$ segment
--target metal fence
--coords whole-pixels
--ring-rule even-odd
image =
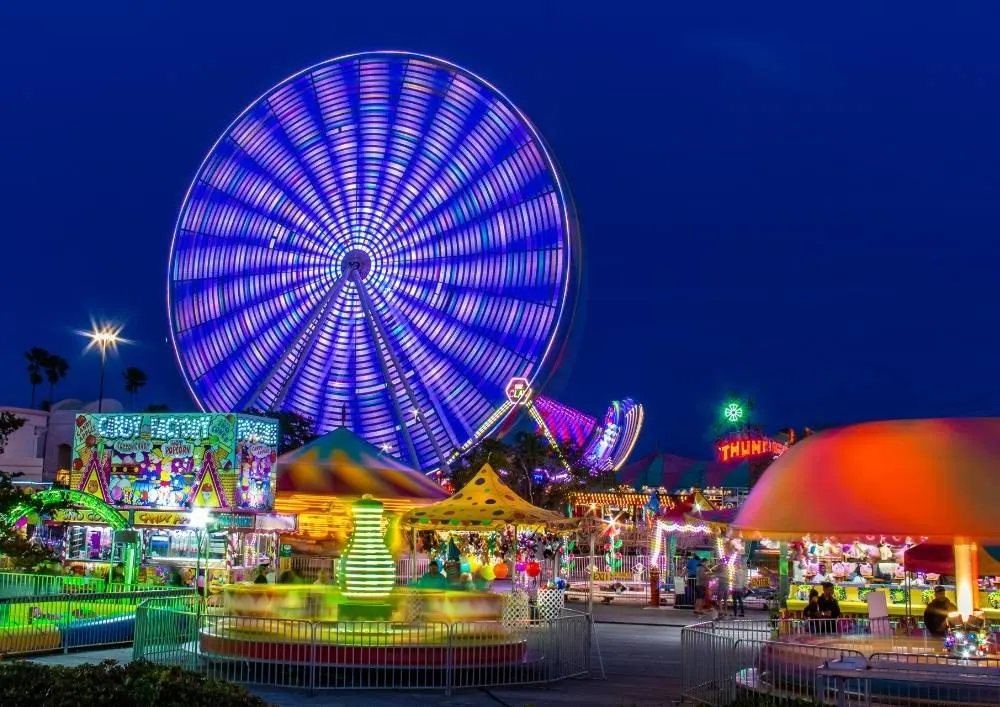
[[[329,556],[291,556],[290,561],[290,567],[302,578],[306,580],[315,580],[321,571],[325,571],[329,573],[331,580],[336,580],[340,558]],[[419,579],[426,571],[429,563],[429,557],[422,555],[418,555],[415,562],[415,568],[411,568],[411,560],[407,555],[396,560],[396,584],[401,585],[409,584],[412,580]]]
[[[193,590],[185,589],[169,590],[98,593],[46,594],[0,598],[0,656],[9,656],[131,643],[134,635],[136,606],[152,595],[165,598],[191,596]]]
[[[141,604],[137,612],[133,658],[195,670],[213,678],[252,685],[310,690],[433,689],[451,693],[453,689],[545,683],[589,674],[593,623],[588,615],[567,609],[553,621],[528,621],[506,626],[493,622],[423,622],[405,623],[373,621],[328,622],[274,618],[251,618],[201,611],[194,599],[154,599]]]
[[[875,635],[888,640],[897,626],[884,620],[874,623],[867,619],[819,620],[722,621],[693,625],[682,630],[682,688],[685,699],[715,707],[748,704],[837,704],[893,705],[1000,704],[1000,659],[967,660],[929,652],[904,653],[872,652],[863,637]],[[858,651],[826,639],[846,638],[857,643]],[[903,650],[916,650],[911,641]]]
[[[57,575],[31,574],[15,572],[0,572],[0,598],[11,597],[33,597],[58,594],[161,591],[169,588],[162,585],[110,583],[104,578]]]

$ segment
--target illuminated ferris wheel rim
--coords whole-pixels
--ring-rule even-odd
[[[171,345],[186,388],[198,407],[203,410],[210,410],[196,388],[198,377],[193,374],[182,352],[180,337],[186,330],[181,329],[178,315],[173,273],[187,209],[196,190],[203,184],[206,167],[225,143],[259,106],[305,77],[322,70],[353,61],[374,61],[381,58],[424,62],[431,66],[465,78],[489,92],[496,101],[513,114],[521,127],[525,130],[544,161],[545,173],[553,182],[565,252],[560,267],[560,292],[553,305],[555,313],[542,351],[522,373],[533,385],[550,373],[551,360],[566,328],[567,311],[571,311],[574,288],[579,286],[581,277],[577,222],[572,197],[565,185],[561,170],[547,142],[535,125],[505,93],[480,75],[452,62],[433,55],[401,50],[376,50],[350,53],[321,61],[300,70],[267,89],[244,108],[222,131],[202,159],[186,191],[174,226],[170,247],[166,297]],[[364,244],[355,244],[352,237],[347,253],[341,258],[342,279],[355,278],[365,279],[375,266],[376,255]],[[462,448],[489,434],[499,425],[499,421],[486,427],[480,424],[473,437],[467,440],[455,439],[455,449]],[[448,257],[437,253],[435,259]]]

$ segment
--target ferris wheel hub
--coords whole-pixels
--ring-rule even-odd
[[[345,276],[349,276],[356,271],[360,279],[365,279],[370,272],[372,267],[372,260],[370,255],[363,250],[357,249],[353,249],[346,254],[342,261],[342,271]]]

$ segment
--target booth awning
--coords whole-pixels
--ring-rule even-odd
[[[654,452],[620,469],[617,475],[619,482],[638,490],[645,488],[665,488],[669,493],[694,488],[704,489],[713,488],[745,489],[749,487],[749,462],[737,462],[699,461],[660,452]]]
[[[523,499],[503,483],[490,465],[484,465],[480,471],[452,497],[434,504],[415,509],[406,515],[404,521],[419,528],[440,528],[469,529],[507,525],[532,526],[568,526],[576,522],[551,511],[534,506]]]
[[[435,500],[447,497],[447,492],[431,479],[378,449],[342,426],[300,448],[289,452],[278,458],[277,494],[312,494],[345,498],[359,498],[366,493],[380,499],[416,499]]]

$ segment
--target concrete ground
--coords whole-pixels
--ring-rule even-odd
[[[264,688],[252,688],[253,692],[272,704],[287,707],[315,706],[416,707],[423,705],[488,706],[504,705],[509,707],[589,704],[613,707],[673,705],[679,701],[681,688],[680,635],[683,626],[702,620],[688,611],[668,609],[648,609],[632,606],[594,605],[594,616],[598,644],[592,654],[592,674],[590,678],[568,680],[548,686],[518,688],[461,690],[446,699],[441,691],[407,692],[322,692],[312,696],[305,692]],[[126,662],[131,659],[131,648],[38,657],[33,660],[40,663],[75,665],[110,659]]]

